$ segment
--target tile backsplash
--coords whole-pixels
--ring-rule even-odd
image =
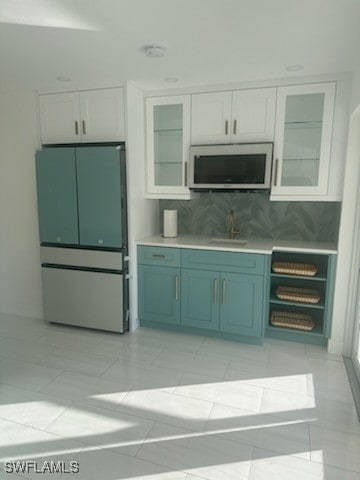
[[[200,194],[198,198],[189,201],[171,200],[160,200],[160,207],[161,218],[159,222],[162,226],[162,209],[178,209],[178,234],[201,234],[215,236],[227,236],[229,226],[228,215],[230,210],[234,210],[235,216],[235,228],[240,230],[240,236],[247,238],[269,238],[290,240],[295,239],[301,240],[337,242],[341,207],[341,203],[335,202],[269,202],[269,193],[249,192],[209,192]]]

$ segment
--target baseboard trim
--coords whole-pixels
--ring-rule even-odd
[[[357,412],[359,420],[360,422],[360,385],[359,380],[354,367],[352,359],[344,356],[344,361],[352,392],[354,400],[355,405]]]

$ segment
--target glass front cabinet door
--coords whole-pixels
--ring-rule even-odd
[[[271,193],[272,198],[284,196],[305,196],[312,197],[326,195],[328,190],[328,183],[330,160],[335,91],[335,83],[322,83],[297,86],[279,87],[278,90],[276,120],[272,185]]]
[[[188,150],[190,143],[190,95],[182,96],[154,97],[146,98],[146,134],[148,177],[148,196],[152,198],[185,199],[190,197],[190,191],[187,187]]]

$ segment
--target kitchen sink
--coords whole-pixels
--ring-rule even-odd
[[[215,239],[211,239],[208,243],[211,245],[227,246],[242,247],[246,245],[247,244],[247,240],[236,239],[220,238],[213,238]]]

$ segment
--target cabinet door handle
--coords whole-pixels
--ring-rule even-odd
[[[278,178],[278,164],[279,160],[277,158],[275,161],[274,181],[274,186],[277,186]]]
[[[222,280],[222,304],[225,304],[226,302],[226,280]]]
[[[236,134],[237,126],[237,120],[234,120],[233,127],[233,134]]]
[[[73,122],[75,123],[75,134],[78,135],[79,133],[78,125],[78,121]]]
[[[164,259],[165,257],[165,255],[161,254],[152,254],[152,257],[155,258]]]
[[[227,119],[225,122],[225,135],[228,135],[228,123],[229,123]]]
[[[218,280],[216,279],[214,279],[213,290],[213,304],[217,304],[218,294]]]
[[[85,122],[86,121],[82,120],[82,129],[84,136],[86,133],[86,127]]]
[[[178,300],[179,298],[179,279],[178,275],[175,275],[175,299]]]
[[[187,186],[187,162],[185,162],[184,165],[184,184],[186,188]]]

